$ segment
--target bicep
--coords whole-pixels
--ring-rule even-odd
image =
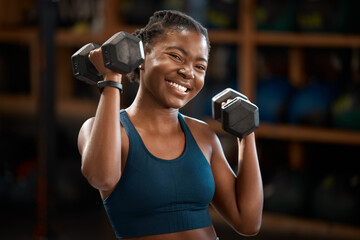
[[[215,193],[212,202],[212,204],[217,211],[230,223],[237,222],[239,219],[235,188],[236,188],[236,176],[234,172],[228,162],[223,151],[222,145],[217,137],[215,137],[212,144],[213,148],[213,151],[211,159],[211,166],[215,183]]]

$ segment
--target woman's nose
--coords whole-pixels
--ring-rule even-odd
[[[178,74],[182,76],[183,78],[188,79],[193,79],[195,77],[194,74],[193,70],[189,67],[190,68],[181,68],[178,70]]]

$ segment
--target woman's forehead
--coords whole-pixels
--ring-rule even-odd
[[[155,42],[162,44],[165,48],[165,45],[169,45],[174,44],[182,46],[186,46],[192,48],[203,50],[208,54],[208,47],[206,38],[203,34],[198,32],[194,30],[182,29],[178,29],[174,30],[169,30],[164,33],[162,38],[159,39]]]

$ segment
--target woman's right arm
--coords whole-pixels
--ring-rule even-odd
[[[120,93],[118,89],[113,87],[105,87],[101,95],[95,116],[84,123],[80,130],[78,138],[78,146],[82,159],[81,169],[84,176],[93,187],[103,192],[112,190],[120,179],[121,171],[121,140],[120,117]],[[121,83],[121,75],[104,67],[100,48],[90,53],[89,58],[93,64],[104,77],[104,80],[116,81]]]

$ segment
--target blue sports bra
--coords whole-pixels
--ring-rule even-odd
[[[165,160],[157,158],[148,151],[140,136],[128,116],[125,110],[121,110],[121,122],[129,138],[129,149],[127,162],[121,178],[113,191],[103,202],[104,206],[117,238],[127,238],[176,232],[206,227],[212,225],[208,210],[208,206],[214,195],[215,185],[210,165],[195,141],[180,112],[178,116],[186,140],[185,149],[181,156],[172,160]]]

